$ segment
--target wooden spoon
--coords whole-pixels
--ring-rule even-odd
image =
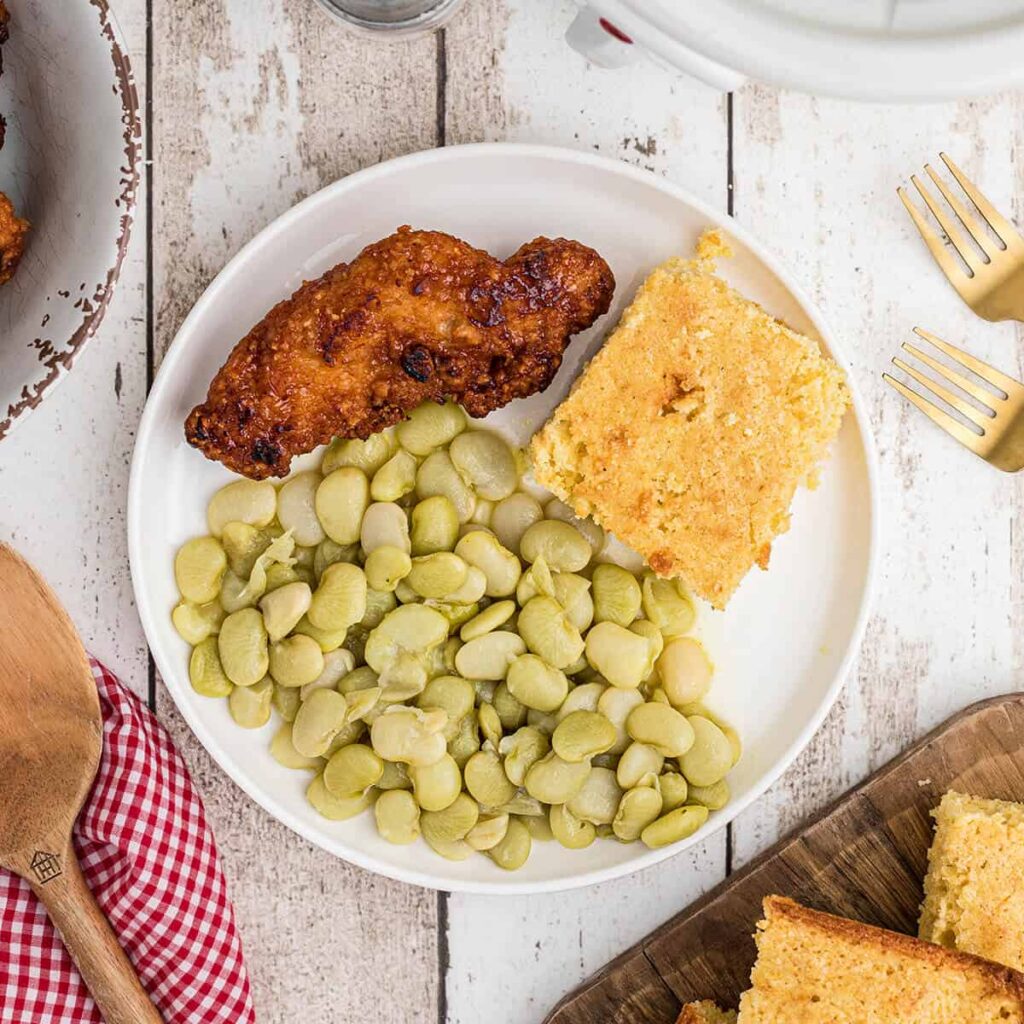
[[[85,882],[72,845],[72,828],[95,778],[102,750],[102,725],[97,690],[82,644],[68,616],[41,578],[10,548],[0,543],[0,836],[0,865],[25,879],[46,908],[108,1024],[161,1024],[162,1019],[140,983],[134,969]]]

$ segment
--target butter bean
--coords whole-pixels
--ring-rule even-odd
[[[450,806],[459,795],[462,785],[462,776],[458,765],[450,755],[446,753],[435,762],[425,765],[410,765],[409,772],[416,800],[423,811],[440,811]]]
[[[347,794],[340,797],[334,795],[325,786],[322,775],[318,775],[310,784],[306,792],[307,799],[317,812],[327,819],[334,821],[347,820],[361,813],[369,807],[372,801],[372,789],[362,793]]]
[[[282,686],[301,687],[317,679],[324,670],[324,655],[316,641],[312,638],[301,634],[297,634],[270,645],[269,654],[269,669],[276,682]]]
[[[623,794],[612,823],[613,832],[618,839],[625,842],[632,842],[638,839],[645,828],[656,820],[662,812],[662,798],[658,791],[652,788],[643,787],[629,790]]]
[[[646,640],[627,629],[612,622],[600,622],[587,633],[585,650],[588,663],[614,686],[626,689],[635,689],[644,678],[648,660],[648,645]]]
[[[509,822],[505,836],[487,852],[496,865],[505,870],[516,870],[525,864],[531,852],[532,840],[529,832],[524,824],[516,818],[512,818]]]
[[[579,792],[591,770],[589,762],[585,761],[574,763],[567,762],[552,752],[533,764],[526,773],[524,784],[528,794],[543,803],[552,804],[565,803]]]
[[[650,848],[655,849],[677,842],[694,834],[707,820],[709,812],[705,806],[683,806],[667,813],[657,819],[642,830],[640,837],[642,842]]]
[[[506,681],[510,693],[526,707],[543,712],[554,712],[563,704],[569,690],[568,679],[564,673],[550,666],[541,658],[534,654],[522,654],[509,667]]]
[[[658,677],[672,705],[679,709],[703,699],[711,687],[713,667],[702,645],[692,637],[680,637],[672,640],[666,645],[656,664]]]
[[[612,622],[623,627],[629,627],[641,610],[641,588],[633,574],[616,565],[607,563],[596,566],[592,580],[595,618],[597,622]]]
[[[197,644],[192,652],[189,664],[189,673],[191,685],[196,692],[209,697],[224,697],[229,695],[234,688],[222,665],[218,650],[218,642],[216,637],[210,637]]]
[[[375,817],[378,833],[388,842],[398,845],[409,845],[420,835],[420,810],[413,796],[405,790],[395,789],[380,794],[374,806]]]
[[[396,436],[399,444],[414,455],[423,456],[430,454],[434,449],[447,445],[466,428],[467,422],[465,414],[459,406],[449,402],[443,404],[427,401],[414,409],[406,420],[399,424],[396,429]]]
[[[600,713],[588,711],[575,711],[562,720],[552,735],[552,749],[562,760],[573,763],[585,761],[609,749],[614,743],[617,735],[615,727]]]
[[[277,515],[282,527],[293,534],[296,544],[306,547],[319,545],[326,537],[324,530],[318,518],[315,505],[317,492],[322,478],[318,472],[310,471],[296,474],[289,478],[279,490],[277,498]]]
[[[665,757],[678,757],[686,753],[694,743],[694,729],[683,715],[666,704],[658,702],[647,702],[638,706],[630,713],[626,724],[627,732],[636,741],[650,745]]]
[[[369,502],[369,484],[365,473],[353,466],[336,469],[325,477],[318,486],[315,498],[315,510],[326,535],[340,545],[352,544],[359,540],[361,524]]]
[[[292,741],[298,753],[311,757],[322,756],[327,750],[338,731],[345,725],[348,707],[345,697],[336,691],[324,689],[313,692],[301,705],[296,714],[292,731]],[[326,785],[334,791],[328,778]],[[341,793],[354,792],[355,788]]]
[[[248,686],[257,683],[267,674],[269,666],[268,639],[262,615],[254,608],[246,608],[226,616],[217,639],[217,648],[221,664],[228,679],[237,685]]]
[[[598,825],[609,825],[613,822],[624,792],[617,783],[615,772],[607,768],[592,767],[583,785],[577,793],[566,802],[567,809],[579,819]]]
[[[524,560],[532,563],[542,556],[550,569],[559,572],[577,572],[586,567],[592,556],[591,546],[579,531],[569,524],[555,520],[544,520],[529,527],[522,536],[520,543],[520,552]]]
[[[563,804],[551,805],[549,816],[549,824],[554,838],[564,847],[568,849],[584,849],[593,843],[596,837],[595,826],[578,818]]]
[[[269,481],[240,480],[236,480],[217,491],[211,499],[207,508],[207,521],[210,532],[214,537],[219,537],[225,525],[230,522],[240,522],[259,527],[267,526],[273,519],[276,512],[277,492]]]
[[[228,708],[232,718],[239,726],[249,729],[259,729],[270,720],[273,689],[273,681],[268,676],[252,686],[246,687],[234,687],[228,697]]]
[[[720,782],[732,766],[733,762],[731,744],[721,729],[707,718],[700,716],[690,716],[687,720],[694,733],[694,740],[689,748],[679,759],[679,764],[683,774],[692,785],[699,787],[708,787]]]
[[[175,576],[179,591],[186,600],[196,604],[204,604],[217,598],[227,566],[227,557],[221,544],[213,537],[200,537],[187,541],[177,552],[174,564]]]
[[[332,795],[339,798],[363,793],[380,780],[383,773],[383,762],[379,755],[367,745],[352,742],[333,753],[326,765],[322,776],[324,785]],[[297,717],[296,728],[299,722]]]

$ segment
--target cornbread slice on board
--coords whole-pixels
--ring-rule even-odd
[[[1024,1021],[1024,975],[986,960],[864,924],[818,912],[773,895],[764,901],[765,918],[758,926],[758,958],[751,976],[752,988],[741,996],[739,1024],[1019,1024]]]
[[[701,1001],[687,1004],[683,1008],[676,1024],[736,1024],[737,1016],[735,1011],[724,1011],[715,1004],[709,1001]]]
[[[936,823],[935,837],[929,852],[929,868],[924,884],[925,895],[919,927],[920,938],[1024,970],[1024,805],[948,792],[933,813]]]
[[[715,258],[730,253],[717,231],[702,235],[695,260],[670,259],[646,279],[619,324],[551,418],[530,443],[535,478],[582,515],[589,515],[642,555],[660,577],[681,577],[689,587],[721,609],[754,562],[766,569],[772,538],[788,529],[790,505],[797,486],[809,479],[838,431],[850,398],[841,371],[814,342],[785,326],[713,274]]]

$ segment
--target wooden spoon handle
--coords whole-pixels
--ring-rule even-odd
[[[41,885],[30,879],[34,891],[46,908],[66,947],[84,979],[107,1024],[163,1024],[162,1018],[144,990],[131,963],[85,881],[73,850],[69,848],[62,860],[62,873]]]

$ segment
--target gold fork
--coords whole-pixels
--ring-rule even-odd
[[[1003,471],[1014,472],[1024,468],[1024,385],[956,347],[919,328],[914,328],[915,333],[989,386],[985,388],[910,343],[903,343],[902,348],[964,394],[973,398],[978,405],[973,404],[898,357],[893,358],[892,363],[920,384],[926,391],[969,421],[977,429],[972,429],[945,411],[941,406],[887,373],[882,377],[940,427],[970,450]]]
[[[974,244],[965,239],[952,217],[934,198],[916,175],[911,175],[911,181],[962,261],[962,266],[929,224],[925,216],[911,200],[903,187],[898,188],[898,194],[937,263],[960,296],[979,316],[991,321],[1024,320],[1024,240],[1011,223],[1005,219],[945,153],[939,153],[943,162],[999,241],[993,239],[928,163],[925,170],[948,204]]]

